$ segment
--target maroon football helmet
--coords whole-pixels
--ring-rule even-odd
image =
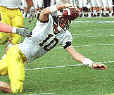
[[[72,8],[64,9],[63,12],[62,17],[68,18],[69,20],[73,20],[77,18],[79,15],[79,10],[77,8],[71,7]]]
[[[57,15],[58,19],[55,19],[58,21],[56,21],[59,26],[65,30],[65,29],[69,29],[69,26],[72,20],[75,20],[79,15],[79,10],[76,8],[73,7],[69,8],[58,11]]]

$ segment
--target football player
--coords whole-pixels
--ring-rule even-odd
[[[79,11],[75,8],[69,8],[71,6],[68,4],[63,4],[59,5],[54,5],[46,8],[42,10],[39,16],[39,20],[38,20],[34,29],[33,29],[31,37],[28,37],[24,39],[24,42],[17,45],[13,45],[8,51],[7,54],[3,60],[0,60],[0,75],[6,75],[8,74],[10,81],[10,85],[4,82],[0,82],[0,90],[10,93],[15,93],[22,92],[23,86],[23,82],[25,78],[24,63],[28,62],[27,61],[27,60],[31,61],[42,56],[47,53],[52,49],[58,44],[62,46],[74,59],[75,60],[94,69],[106,70],[104,69],[108,68],[103,64],[97,64],[88,58],[85,57],[76,51],[72,46],[72,36],[68,29],[69,29],[69,24],[70,24],[72,20],[76,19],[79,15]],[[63,11],[61,12],[58,10],[62,10],[63,9]],[[63,8],[67,8],[68,9],[65,9]]]
[[[43,0],[33,0],[35,11],[35,17],[37,17],[38,12],[42,9],[43,9],[44,4],[43,6]]]
[[[80,12],[80,17],[85,16],[87,16],[87,10],[88,12],[87,5],[87,0],[78,0]]]
[[[35,14],[39,8],[43,8],[43,0],[33,0],[35,9]]]
[[[102,0],[96,0],[97,4],[97,16],[101,16],[103,12],[102,13],[103,5]]]
[[[112,0],[102,0],[103,1],[104,13],[103,11],[104,15],[105,16],[109,16],[109,12],[110,12],[112,16],[113,11],[112,4]]]
[[[22,4],[23,12],[23,16],[24,18],[27,17],[27,12],[28,8],[27,10],[27,4],[26,0],[22,0]]]
[[[112,0],[108,0],[109,13],[109,16],[113,16],[113,4]]]
[[[0,3],[0,8],[1,22],[4,23],[5,23],[11,26],[16,27],[24,27],[24,21],[23,16],[19,8],[21,3],[21,0],[1,0]],[[21,36],[16,34],[8,34],[0,33],[0,37],[1,43],[2,45],[5,41],[6,43],[7,38],[9,41],[10,46],[12,44],[16,44],[20,42]]]
[[[94,17],[98,16],[97,15],[97,4],[96,0],[90,0],[91,4],[91,8],[92,14],[90,14]]]

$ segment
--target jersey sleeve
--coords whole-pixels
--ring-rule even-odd
[[[59,36],[60,42],[60,44],[63,48],[64,46],[64,49],[68,47],[72,44],[72,37],[71,33],[67,30],[67,31],[63,33]]]

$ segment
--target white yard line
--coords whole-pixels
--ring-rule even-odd
[[[89,35],[88,36],[84,36],[85,37],[92,38],[96,38],[100,36]],[[82,36],[83,37],[83,35],[79,34],[72,34],[72,36],[81,37]],[[110,34],[105,37],[114,37],[114,34]],[[114,30],[114,29],[113,28],[113,30]],[[93,30],[92,29],[92,31],[93,31]]]
[[[32,93],[28,94],[23,94],[26,95],[56,95],[53,93],[38,93],[40,94],[35,93]]]
[[[91,44],[79,45],[74,45],[72,46],[78,48],[83,47],[87,47],[100,46],[114,46],[114,44],[106,44],[98,43],[100,44],[96,44],[90,45]],[[60,47],[56,47],[56,49],[60,49],[64,47],[58,46]]]
[[[77,20],[72,22],[79,23],[104,23],[102,24],[107,23],[114,23],[114,21],[110,21],[98,20]]]
[[[25,69],[26,70],[33,70],[31,71],[36,70],[51,69],[60,68],[72,67],[76,67],[83,66],[83,64],[74,64],[72,65],[66,65],[54,66],[45,67],[37,68]],[[97,62],[95,63],[102,64],[113,63],[114,61],[112,60],[113,61],[109,61]]]

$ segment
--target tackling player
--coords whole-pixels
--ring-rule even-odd
[[[27,61],[27,60],[31,60],[31,61],[42,56],[47,53],[52,49],[58,44],[62,46],[74,59],[75,60],[92,68],[95,69],[105,70],[107,67],[103,64],[97,64],[88,58],[85,57],[76,51],[72,46],[72,36],[70,32],[68,31],[69,25],[71,21],[78,17],[79,14],[76,8],[69,8],[65,10],[63,10],[62,15],[59,11],[60,14],[57,14],[59,10],[69,7],[69,5],[67,4],[64,4],[60,5],[54,5],[43,9],[39,16],[39,20],[37,22],[35,27],[32,32],[32,36],[24,39],[24,42],[17,45],[12,46],[8,51],[7,54],[3,60],[0,60],[0,75],[6,75],[8,74],[10,81],[10,85],[4,82],[0,82],[0,90],[1,90],[8,93],[15,93],[22,92],[23,88],[23,82],[25,78],[24,63],[28,62]]]
[[[4,23],[5,23],[11,26],[16,27],[24,27],[24,21],[23,16],[19,8],[21,3],[21,0],[1,0],[0,3],[0,8],[1,22]],[[8,38],[9,42],[10,45],[19,43],[21,38],[21,36],[16,34],[10,34],[0,33],[0,40],[2,41],[1,44],[5,43]]]

